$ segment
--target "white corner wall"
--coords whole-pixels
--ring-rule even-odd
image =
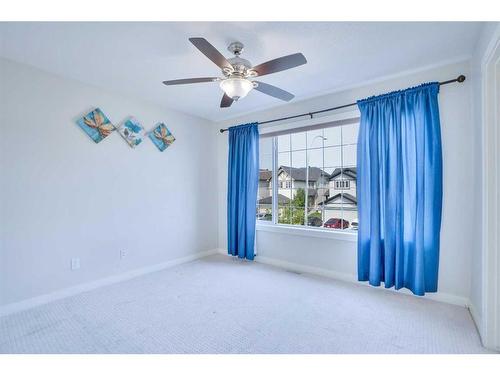
[[[0,149],[1,154],[0,215],[0,307],[9,304],[85,283],[194,255],[217,247],[217,211],[214,203],[218,195],[213,182],[216,134],[211,123],[132,98],[125,97],[75,81],[66,79],[11,61],[0,59],[0,106],[1,126]],[[117,124],[131,114],[140,120],[148,131],[157,121],[165,122],[178,140],[162,154],[148,138],[136,149],[131,149],[116,132],[97,145],[75,124],[75,120],[94,107],[100,107],[113,123]],[[74,256],[81,259],[81,269],[71,272],[70,261]],[[125,250],[126,256],[120,260],[120,250]]]
[[[469,60],[416,72],[412,72],[361,87],[353,88],[308,100],[284,105],[270,110],[259,112],[216,124],[218,128],[247,122],[260,121],[317,110],[353,102],[359,99],[417,85],[423,82],[446,80],[455,78],[460,74],[467,75],[467,80],[462,84],[452,84],[441,87],[439,98],[442,133],[444,169],[444,188],[438,299],[463,305],[468,303],[471,283],[471,258],[480,251],[480,234],[475,223],[477,212],[476,197],[480,189],[475,171],[479,166],[476,159],[478,130],[476,125],[472,122],[471,99],[472,86]],[[287,234],[257,231],[257,245],[258,257],[277,264],[293,264],[345,279],[356,280],[356,243],[342,240],[298,236]],[[218,136],[219,247],[226,250],[226,192],[227,170],[227,133]],[[251,95],[261,95],[252,92],[246,100],[251,100]],[[353,111],[351,106],[345,111]]]
[[[477,195],[474,198],[476,231],[482,234],[483,228],[483,191],[484,173],[488,173],[484,169],[484,155],[483,151],[484,131],[485,126],[483,116],[484,90],[485,81],[484,73],[486,58],[493,48],[495,44],[500,37],[500,24],[497,22],[491,22],[485,24],[475,49],[474,55],[471,61],[471,78],[472,84],[473,124],[477,134],[474,139],[475,143],[474,163],[477,167],[474,171],[474,180],[479,182]],[[470,295],[471,311],[484,343],[485,334],[484,329],[484,308],[485,296],[483,295],[485,266],[485,254],[486,250],[482,235],[478,240],[478,248],[475,248],[471,259],[471,288]]]

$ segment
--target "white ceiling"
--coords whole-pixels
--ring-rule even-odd
[[[275,85],[296,94],[295,102],[344,87],[359,84],[385,76],[471,56],[482,25],[478,23],[416,23],[318,22],[208,23],[204,22],[106,23],[0,23],[0,34],[2,41],[1,56],[24,63],[64,76],[159,103],[164,106],[214,121],[228,119],[248,112],[285,104],[276,99],[254,91],[228,109],[219,108],[222,92],[216,82],[166,87],[161,82],[168,79],[210,76],[220,76],[220,70],[188,41],[188,37],[203,36],[225,55],[231,57],[225,46],[237,39],[245,44],[243,56],[255,65],[274,58],[301,51],[308,60],[307,64],[290,70],[263,77],[262,81]]]

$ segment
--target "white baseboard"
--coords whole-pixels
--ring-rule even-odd
[[[345,273],[341,273],[317,267],[309,266],[272,258],[257,255],[254,260],[257,262],[274,266],[296,272],[307,273],[321,276],[343,281],[354,283],[372,288],[377,291],[396,293],[400,293],[414,296],[412,292],[406,289],[395,290],[394,288],[373,287],[366,283],[357,281],[357,275]],[[470,304],[468,298],[446,293],[439,292],[437,293],[429,293],[424,296],[416,296],[414,297],[428,299],[455,305],[466,307]],[[226,250],[219,249],[219,253],[227,254]]]
[[[5,305],[0,307],[0,317],[26,310],[57,300],[108,285],[132,279],[144,275],[172,267],[184,263],[189,262],[204,257],[218,253],[221,249],[214,249],[175,259],[165,262],[137,269],[100,279],[59,290],[46,294]]]

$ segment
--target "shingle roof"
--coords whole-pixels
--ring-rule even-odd
[[[278,176],[281,172],[285,172],[292,177],[295,181],[306,181],[306,168],[294,168],[286,166],[279,166]],[[319,168],[315,167],[309,167],[309,181],[316,181],[322,176],[328,179],[330,176],[328,173]]]
[[[271,171],[267,169],[260,169],[259,172],[259,181],[267,181],[271,179],[272,177],[272,171]]]
[[[354,204],[357,204],[357,198],[354,196],[348,193],[338,193],[329,198],[323,202],[319,203],[322,204],[327,204],[332,202],[339,198],[343,195],[344,198],[350,201]]]
[[[278,194],[278,204],[288,204],[290,201],[291,200],[287,197],[281,194]],[[265,197],[259,200],[258,203],[261,204],[272,204],[272,196],[268,196],[270,197]]]
[[[357,177],[357,168],[355,167],[348,167],[346,168],[336,168],[332,173],[330,176],[330,180],[340,175],[342,172],[343,170],[343,175],[348,178],[352,179],[356,179]]]

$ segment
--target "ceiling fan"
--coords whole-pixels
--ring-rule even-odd
[[[293,99],[294,95],[275,86],[263,82],[252,80],[253,78],[290,69],[307,63],[306,59],[302,53],[297,53],[285,56],[265,62],[253,67],[249,61],[240,57],[244,47],[243,43],[237,42],[231,43],[227,49],[236,56],[227,59],[213,46],[206,39],[199,37],[189,38],[189,41],[222,70],[223,78],[213,77],[192,78],[163,81],[164,85],[175,85],[208,82],[220,82],[220,86],[224,93],[219,107],[224,108],[230,107],[232,103],[244,97],[253,89],[263,93],[285,101],[289,101]]]

